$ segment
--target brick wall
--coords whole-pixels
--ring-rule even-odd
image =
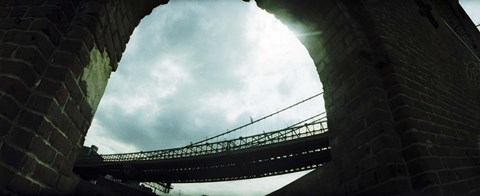
[[[324,95],[329,121],[332,161],[319,170],[277,192],[281,194],[298,193],[370,194],[375,193],[392,194],[409,192],[438,194],[477,193],[480,176],[479,128],[480,116],[480,61],[478,57],[479,33],[455,0],[393,0],[389,1],[367,0],[333,0],[296,2],[275,0],[256,0],[259,6],[266,9],[295,31],[315,62],[324,87]],[[141,19],[164,1],[98,0],[0,0],[0,193],[45,194],[58,192],[67,193],[72,192],[78,181],[71,172],[72,165],[91,121],[111,70],[115,70],[132,32]]]
[[[477,41],[480,36],[478,31],[470,31],[475,26],[465,14],[456,1],[410,1],[406,2],[397,0],[386,3],[372,3],[365,7],[371,15],[376,25],[376,31],[388,53],[390,61],[382,69],[385,85],[388,92],[388,99],[393,112],[397,131],[402,140],[403,155],[407,164],[413,191],[450,195],[478,194],[480,181],[480,153],[479,149],[480,123],[480,93],[480,61]]]
[[[322,168],[322,172],[312,172],[318,177],[305,177],[305,182],[297,182],[274,193],[279,195],[317,192],[325,194],[367,194],[373,192],[387,194],[400,193],[411,189],[406,165],[402,155],[401,141],[394,129],[394,122],[392,113],[389,106],[381,72],[378,67],[384,63],[385,55],[377,48],[374,36],[369,30],[371,24],[361,5],[339,1],[306,1],[291,3],[287,1],[275,1],[257,1],[259,6],[272,13],[284,23],[292,28],[296,33],[309,52],[315,64],[324,88],[324,96],[327,112],[332,157],[332,161]],[[305,184],[311,185],[306,189]],[[304,25],[295,25],[299,23]]]
[[[301,32],[298,37],[304,43],[316,65],[324,88],[330,135],[332,161],[321,169],[273,193],[278,195],[319,192],[325,194],[337,194],[341,195],[414,193],[438,195],[477,194],[480,175],[480,123],[479,105],[480,97],[480,61],[478,57],[479,33],[456,1],[442,0],[403,0],[381,1],[371,0],[355,1],[351,0],[293,3],[263,0],[257,0],[259,6],[274,14],[287,26],[294,27],[300,23],[306,25],[306,32]]]
[[[27,194],[49,194],[58,192],[67,193],[74,191],[77,181],[71,170],[79,149],[83,144],[85,135],[93,116],[111,70],[115,70],[131,34],[141,18],[150,13],[152,9],[165,1],[93,0],[0,0],[0,194],[14,193]],[[91,60],[100,56],[111,67],[100,76],[106,78],[100,82],[92,82],[90,69],[97,70],[102,66],[99,60]]]

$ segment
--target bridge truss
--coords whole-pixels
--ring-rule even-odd
[[[79,156],[75,164],[74,171],[86,179],[108,174],[117,179],[128,181],[174,183],[208,182],[234,180],[263,177],[312,169],[322,165],[330,160],[330,151],[327,128],[326,113],[321,113],[290,126],[280,130],[222,141],[211,142],[211,138],[216,138],[222,134],[183,147],[145,152],[97,155],[93,156]]]

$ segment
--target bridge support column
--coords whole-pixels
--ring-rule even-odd
[[[480,76],[479,41],[480,35],[457,1],[443,0],[407,0],[377,1],[373,0],[313,1],[296,2],[272,0],[257,0],[258,5],[273,14],[297,34],[298,38],[306,47],[315,63],[324,88],[324,95],[327,111],[332,161],[322,168],[277,191],[272,195],[322,193],[326,195],[387,194],[417,193],[438,195],[443,194],[448,195],[456,193],[471,194],[478,193],[480,180],[480,113]]]
[[[78,180],[71,172],[77,153],[83,144],[85,135],[102,95],[111,71],[115,69],[131,33],[143,17],[150,13],[152,9],[165,1],[91,0],[38,0],[34,1],[0,0],[0,194],[16,193],[28,195],[32,194],[73,193]]]

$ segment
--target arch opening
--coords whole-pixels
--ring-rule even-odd
[[[212,2],[197,4],[191,2],[173,1],[156,9],[139,24],[131,38],[117,72],[113,73],[86,138],[85,145],[98,145],[101,153],[118,153],[153,150],[183,146],[189,143],[214,135],[270,113],[322,91],[322,86],[313,62],[308,52],[291,31],[273,16],[258,8],[255,2]],[[233,134],[224,139],[275,130],[297,121],[325,111],[322,96],[311,103],[279,117],[268,123]],[[271,186],[271,190],[266,190],[262,184],[262,194],[267,194],[306,173],[291,175],[276,186]],[[231,190],[231,182],[215,183],[215,188],[224,183],[225,190]],[[250,185],[258,184],[259,180],[250,182]],[[208,187],[202,184],[194,188]],[[177,189],[189,190],[189,187]]]

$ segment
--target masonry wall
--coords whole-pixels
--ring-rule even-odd
[[[273,193],[275,195],[305,195],[316,193],[328,195],[361,194],[396,194],[411,191],[412,187],[410,183],[406,163],[402,155],[401,140],[394,128],[394,117],[388,102],[387,93],[379,67],[385,61],[385,57],[375,41],[375,36],[370,30],[372,25],[363,9],[355,7],[346,1],[307,1],[295,2],[270,0],[272,1],[257,1],[259,6],[274,14],[280,20],[294,31],[299,39],[306,47],[315,64],[324,88],[324,97],[327,111],[332,161],[316,171],[284,188]]]
[[[318,8],[309,3],[314,14],[310,15],[295,10],[296,5],[288,5],[276,7],[269,4],[263,5],[288,25],[289,20],[282,19],[281,15],[287,15],[297,21],[314,24],[321,20],[335,22],[333,26],[342,29],[349,29],[347,34],[358,36],[356,40],[365,40],[357,47],[365,49],[355,50],[355,45],[347,42],[351,37],[343,35],[341,30],[334,30],[335,45],[328,46],[328,37],[330,27],[313,29],[326,35],[327,45],[317,40],[304,42],[316,64],[325,88],[325,97],[331,137],[332,161],[328,165],[273,193],[277,195],[320,193],[337,195],[414,193],[432,195],[475,195],[479,193],[480,163],[480,126],[479,122],[480,62],[478,50],[480,35],[457,1],[443,0],[410,0],[376,1],[372,0],[356,1],[347,0],[336,3],[342,13],[330,18],[322,16],[323,7],[329,8],[331,13],[335,9],[323,3]],[[324,45],[327,57],[337,55],[349,60],[334,60],[329,64],[319,64],[316,55],[318,49],[310,45]],[[356,80],[350,80],[352,70],[362,69],[355,61],[366,62],[363,70],[368,70],[356,76]],[[364,77],[368,85],[355,88]],[[347,21],[342,23],[342,14],[346,15]],[[347,47],[343,47],[342,43],[347,43]],[[361,99],[354,95],[362,95]],[[369,92],[376,92],[373,96]]]
[[[93,0],[0,0],[0,194],[16,193],[23,194],[36,194],[73,193],[79,179],[72,173],[73,163],[80,148],[83,144],[85,135],[104,90],[111,71],[115,69],[131,33],[143,17],[150,13],[152,9],[165,1]]]
[[[323,84],[329,124],[332,161],[308,176],[276,192],[278,194],[320,193],[341,195],[418,193],[433,194],[478,194],[480,155],[479,149],[480,95],[479,34],[455,0],[330,0],[316,1],[257,0],[258,5],[270,12],[295,31],[314,61]],[[31,194],[72,193],[78,181],[71,171],[72,166],[103,92],[110,72],[115,70],[130,35],[141,19],[155,7],[167,1],[130,0],[0,0],[0,194],[16,193]]]
[[[388,99],[394,115],[396,130],[401,137],[403,155],[406,160],[412,186],[414,191],[448,195],[463,195],[468,194],[475,195],[480,193],[480,118],[480,54],[478,48],[480,35],[457,1],[397,1],[369,3],[365,7],[376,25],[375,31],[378,35],[390,60],[382,68],[385,87],[388,92]]]

